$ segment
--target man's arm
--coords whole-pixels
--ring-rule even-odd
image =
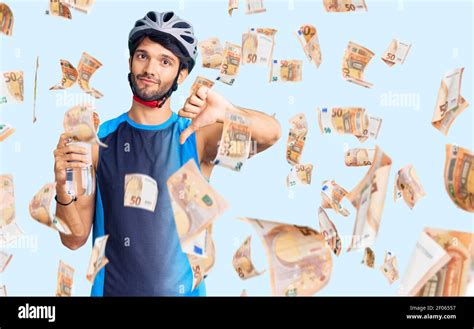
[[[201,165],[205,167],[209,165],[209,169],[201,168],[205,171],[211,171],[213,166],[209,163],[216,158],[218,147],[218,141],[221,139],[224,121],[227,113],[230,112],[244,116],[250,121],[251,137],[252,141],[257,145],[256,149],[257,153],[262,151],[268,148],[277,142],[281,135],[281,128],[279,123],[275,118],[264,113],[235,106],[227,101],[222,95],[204,86],[203,85],[195,94],[190,96],[186,102],[183,108],[179,111],[179,115],[192,119],[193,121],[189,127],[181,134],[180,139],[182,144],[195,131],[198,147],[198,151]]]
[[[215,123],[198,130],[197,134],[202,136],[201,138],[205,146],[201,162],[202,161],[209,162],[216,158],[218,147],[218,143],[221,138],[223,130],[223,124],[226,113],[231,112],[242,116],[250,121],[251,141],[256,144],[256,152],[259,153],[270,147],[278,141],[281,136],[281,128],[279,123],[274,117],[258,111],[247,109],[230,104],[224,113],[224,117],[219,117]]]
[[[61,205],[57,202],[56,211],[56,216],[60,218],[66,223],[72,234],[66,235],[60,232],[60,237],[63,244],[70,249],[74,250],[84,245],[88,238],[91,230],[95,208],[95,192],[94,195],[77,197],[77,201],[73,202],[66,206]],[[76,145],[67,145],[67,135],[62,134],[57,147],[54,152],[55,160],[55,169],[56,192],[57,198],[61,203],[66,204],[71,201],[71,196],[67,194],[66,183],[66,168],[82,168],[90,164],[87,159],[87,150]],[[93,167],[97,169],[98,149],[98,145],[92,145],[92,155]]]

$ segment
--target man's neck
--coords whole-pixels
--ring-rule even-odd
[[[137,102],[138,101],[133,100],[131,108],[128,113],[129,118],[135,122],[139,124],[146,125],[159,125],[165,122],[169,119],[172,114],[170,107],[170,98],[168,98],[161,108],[151,108]]]

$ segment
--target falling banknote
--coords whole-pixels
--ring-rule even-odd
[[[5,175],[0,175],[0,245],[7,244],[15,240],[20,236],[23,235],[23,232],[16,222],[15,200],[13,176],[9,174]]]
[[[0,123],[0,142],[4,141],[4,140],[10,136],[15,132],[15,127],[14,129],[11,125],[4,123]]]
[[[196,289],[196,288],[204,279],[208,275],[215,263],[215,246],[212,237],[212,224],[205,229],[206,235],[207,254],[206,257],[200,257],[193,253],[187,253],[188,260],[190,264],[193,274],[193,283],[192,290]]]
[[[402,197],[407,205],[412,209],[413,209],[418,200],[425,196],[426,194],[413,166],[409,164],[398,171],[397,175],[395,179],[394,194],[394,201]]]
[[[470,150],[454,145],[447,144],[446,147],[446,154],[444,176],[445,188],[453,202],[459,207],[469,212],[474,212],[474,155]]]
[[[242,38],[242,64],[256,64],[264,66],[268,66],[272,61],[275,42],[275,35],[278,30],[267,28],[251,28],[249,32],[243,33]]]
[[[263,274],[266,271],[259,272],[256,270],[251,259],[251,236],[249,236],[234,254],[232,263],[235,270],[241,279],[244,280]]]
[[[72,19],[72,15],[70,9],[59,0],[50,0],[49,6],[49,10],[46,11],[46,14],[49,15],[61,17],[68,19]]]
[[[7,296],[7,292],[6,285],[2,285],[1,287],[0,285],[0,297],[5,297]]]
[[[266,11],[266,8],[264,7],[263,0],[245,0],[246,4],[246,10],[245,14],[251,14],[262,13]],[[228,12],[231,17],[232,15],[233,10],[237,9],[238,7],[239,0],[229,0],[228,7]]]
[[[97,131],[100,123],[100,120],[98,115],[90,104],[76,105],[65,113],[63,123],[64,131],[68,136],[76,141],[85,142],[98,145],[103,147],[107,147],[107,145],[101,142],[97,135]]]
[[[185,250],[192,241],[197,236],[216,220],[228,207],[227,203],[212,187],[201,174],[194,160],[190,159],[187,163],[183,165],[180,169],[170,176],[167,182],[168,192],[170,196],[177,229],[182,249]]]
[[[0,79],[0,105],[8,104],[13,103],[19,103],[23,102],[24,98],[24,86],[23,71],[14,71],[10,72],[2,72],[2,79]]]
[[[159,192],[156,181],[151,177],[147,175],[136,173],[131,174],[125,174],[124,193],[124,206],[127,207],[138,208],[153,212],[155,211],[158,195]]]
[[[0,273],[2,273],[6,268],[10,262],[13,256],[12,254],[9,254],[5,252],[0,250]]]
[[[356,108],[349,107],[345,108],[335,108],[329,109],[327,108],[317,109],[318,115],[318,121],[321,133],[324,134],[332,134],[336,132],[340,134],[349,134],[354,136],[361,142],[365,142],[370,137],[376,139],[378,135],[381,126],[382,120],[381,118],[373,117],[367,115],[364,108]]]
[[[312,182],[311,181],[313,166],[312,164],[297,164],[293,166],[292,166],[286,180],[288,188],[292,188],[299,184],[304,185],[308,185]]]
[[[375,149],[355,148],[351,149],[349,149],[345,154],[345,165],[348,166],[369,166],[372,164],[372,160],[375,154]]]
[[[323,0],[324,7],[327,12],[352,12],[356,11],[358,12],[363,11],[367,11],[367,7],[365,3],[365,0]]]
[[[72,293],[72,289],[74,273],[75,272],[74,268],[68,265],[61,260],[60,261],[58,270],[57,281],[56,296],[61,297],[70,297]]]
[[[318,212],[319,224],[321,232],[329,248],[333,251],[336,256],[340,256],[339,255],[342,249],[342,242],[339,236],[336,228],[333,222],[329,218],[327,214],[323,208],[319,207]]]
[[[403,64],[408,54],[411,47],[411,44],[403,42],[397,39],[393,39],[390,44],[388,48],[382,58],[383,61],[390,67],[396,64]]]
[[[432,125],[442,133],[447,136],[450,127],[454,120],[470,105],[461,95],[461,87],[464,68],[459,68],[447,73],[444,77],[443,77],[439,91],[436,105],[432,121]]]
[[[287,151],[286,158],[289,164],[296,165],[300,163],[300,159],[303,151],[306,139],[306,135],[308,131],[308,127],[306,118],[304,113],[300,113],[290,118],[289,122],[292,126],[290,129],[288,138],[287,143]]]
[[[233,85],[234,82],[239,70],[241,59],[241,52],[242,50],[240,46],[227,42],[226,42],[224,50],[224,54],[220,69],[220,74],[217,80],[229,85]]]
[[[77,70],[69,61],[61,59],[60,61],[62,73],[62,78],[60,84],[54,86],[49,89],[52,90],[65,89],[72,86],[77,81],[81,89],[88,94],[98,99],[104,96],[101,93],[95,89],[89,86],[89,82],[94,72],[102,66],[102,63],[84,51],[79,63]]]
[[[349,216],[350,212],[345,208],[341,205],[342,199],[349,193],[345,189],[340,186],[333,180],[327,180],[322,183],[321,196],[322,201],[321,202],[321,207],[327,209],[331,209],[331,208],[341,215],[345,217]]]
[[[366,247],[364,251],[364,256],[362,261],[360,262],[370,268],[374,268],[375,262],[375,254],[373,250],[371,249],[372,248]]]
[[[88,14],[92,8],[95,2],[95,0],[60,0],[61,3],[69,7],[77,10],[84,13]]]
[[[359,85],[364,87],[369,88],[373,87],[373,84],[365,81],[364,78],[364,71],[370,61],[374,55],[374,53],[368,49],[362,46],[350,41],[344,54],[342,65],[342,70],[343,78],[348,81]]]
[[[303,64],[301,60],[273,60],[270,71],[269,82],[298,82],[302,81],[302,68]]]
[[[392,161],[390,157],[385,154],[382,149],[377,146],[372,164],[365,176],[355,188],[350,192],[346,196],[357,210],[356,220],[354,226],[352,240],[350,245],[348,251],[361,248],[370,247],[375,241],[379,228],[385,200]]]
[[[209,39],[204,40],[198,43],[202,60],[202,66],[205,68],[220,69],[224,54],[224,50],[218,38],[214,37]]]
[[[305,24],[300,27],[296,34],[300,43],[303,48],[303,50],[309,61],[316,65],[317,69],[320,66],[322,59],[317,30],[314,26],[309,24]]]
[[[29,211],[31,216],[40,223],[45,225],[51,228],[67,235],[71,234],[70,228],[68,226],[64,221],[55,215],[52,214],[50,209],[51,207],[51,202],[56,192],[56,183],[47,183],[36,193],[32,199],[29,204]]]
[[[205,86],[209,88],[212,88],[214,84],[214,82],[206,78],[201,76],[197,76],[193,84],[190,89],[190,95],[196,94],[200,87]]]
[[[310,296],[314,294],[324,287],[329,281],[332,270],[332,260],[331,251],[327,246],[324,237],[316,231],[308,227],[303,227],[294,225],[249,218],[240,218],[251,224],[257,232],[264,245],[269,262],[271,285],[273,295],[278,296]]]
[[[390,252],[385,252],[385,256],[384,261],[380,268],[381,271],[387,279],[390,284],[391,284],[399,278],[398,266],[397,263],[396,256],[394,255]]]
[[[9,7],[9,6],[4,3],[0,3],[0,32],[8,36],[11,36],[13,31],[14,19],[13,13]]]
[[[213,161],[214,164],[223,166],[235,171],[240,171],[245,161],[249,158],[251,143],[251,131],[250,127],[251,123],[249,119],[242,115],[231,112],[227,112],[223,127],[222,135],[220,140],[216,157]]]
[[[419,237],[398,291],[399,295],[416,296],[465,296],[468,283],[471,278],[472,255],[474,255],[474,234],[469,232],[454,231],[450,230],[429,228],[425,228]]]
[[[109,261],[105,255],[105,251],[106,245],[109,235],[104,235],[106,236],[99,237],[95,239],[94,245],[89,263],[87,272],[86,277],[89,282],[93,283],[97,274]]]

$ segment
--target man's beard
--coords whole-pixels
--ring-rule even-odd
[[[131,82],[134,89],[137,97],[145,101],[153,101],[158,100],[164,97],[168,92],[172,86],[173,82],[166,84],[162,84],[162,80],[158,78],[158,79],[151,77],[146,74],[139,74],[136,76],[131,72]],[[141,79],[139,78],[143,78],[155,81],[157,81],[157,85],[158,89],[148,91],[147,89],[151,87],[151,86],[140,88],[137,84],[137,79]]]

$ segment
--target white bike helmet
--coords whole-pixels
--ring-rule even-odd
[[[177,45],[183,53],[188,61],[188,70],[191,71],[195,64],[197,56],[197,40],[194,34],[194,30],[191,24],[187,21],[180,18],[172,11],[160,13],[161,12],[149,11],[143,19],[138,20],[135,24],[129,35],[129,48],[131,56],[137,45],[135,44],[142,36],[165,35],[171,36],[171,38],[175,40]]]

